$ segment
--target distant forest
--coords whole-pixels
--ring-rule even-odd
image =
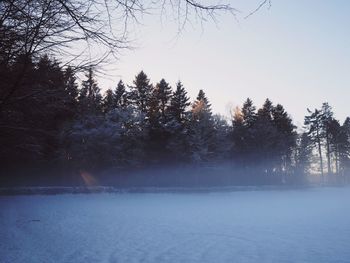
[[[94,76],[93,68],[86,69],[85,79],[79,84],[73,68],[61,66],[55,59],[45,55],[35,59],[19,56],[10,63],[0,65],[1,79],[0,102],[0,169],[2,185],[23,184],[104,184],[138,184],[153,185],[264,184],[305,184],[310,174],[319,174],[322,182],[342,183],[350,181],[350,117],[343,124],[334,118],[331,106],[326,102],[318,109],[308,110],[302,133],[298,132],[290,116],[281,104],[275,104],[268,99],[258,109],[248,97],[241,107],[233,108],[231,118],[212,113],[210,101],[203,90],[199,90],[197,98],[190,100],[184,84],[179,82],[172,86],[163,79],[156,83],[151,83],[147,75],[142,71],[137,74],[133,82],[128,85],[121,80],[111,89],[102,94]]]

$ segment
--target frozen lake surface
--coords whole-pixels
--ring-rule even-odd
[[[95,262],[266,262],[350,262],[350,188],[314,188],[299,190],[228,192],[218,193],[179,193],[171,194],[161,193],[91,194],[68,194],[52,196],[0,196],[0,262]]]

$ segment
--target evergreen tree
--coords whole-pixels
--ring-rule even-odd
[[[10,104],[0,113],[0,142],[2,149],[0,152],[1,165],[1,169],[7,168],[16,170],[21,169],[29,174],[31,169],[41,165],[53,166],[57,151],[58,146],[58,133],[64,124],[72,119],[74,113],[74,109],[70,103],[74,97],[69,91],[67,87],[66,76],[58,62],[46,56],[42,56],[38,60],[32,59],[27,61],[27,67],[21,82],[21,88],[11,97]],[[24,62],[20,56],[18,60],[14,61],[8,73],[9,80],[16,77]],[[6,95],[6,84],[2,90]]]
[[[102,97],[100,93],[100,89],[98,86],[94,77],[92,68],[90,67],[86,76],[87,79],[82,82],[82,86],[78,99],[81,113],[97,114],[101,112],[101,109]]]
[[[200,119],[201,117],[210,119],[212,117],[211,106],[203,90],[200,90],[198,94],[196,99],[193,104],[192,107],[193,116],[196,118]]]
[[[169,130],[169,125],[170,117],[168,113],[168,108],[172,93],[171,88],[167,82],[163,78],[155,87],[152,91],[151,96],[148,103],[148,118],[150,126],[149,141],[149,147],[153,157],[153,161],[157,161],[161,160],[170,159],[168,155],[169,155],[166,149],[167,144],[172,131]]]
[[[277,104],[276,106],[272,108],[272,115],[274,127],[277,129],[278,134],[276,138],[275,137],[276,143],[276,150],[279,156],[282,163],[281,168],[283,170],[287,170],[287,167],[291,167],[291,157],[292,151],[295,146],[296,140],[296,134],[295,130],[296,126],[293,124],[292,120],[281,104]]]
[[[247,99],[244,103],[241,111],[242,113],[243,122],[244,126],[249,128],[250,127],[255,123],[256,119],[256,108],[253,104],[252,100],[249,98],[247,98]]]
[[[213,137],[214,143],[213,147],[214,155],[214,159],[219,160],[226,160],[229,156],[229,152],[232,147],[232,143],[230,143],[228,139],[229,139],[230,128],[225,118],[219,114],[215,114],[213,117],[214,139]]]
[[[131,91],[130,95],[130,99],[134,106],[136,106],[141,112],[146,113],[148,112],[149,103],[151,96],[153,88],[146,74],[142,71],[137,75],[136,75],[135,79],[133,82],[134,86],[130,86]]]
[[[247,143],[248,133],[248,129],[244,124],[243,114],[241,108],[237,107],[233,110],[232,119],[232,130],[231,135],[232,143],[232,147],[231,151],[233,155],[233,159],[237,162],[243,163],[242,162],[246,161],[247,157],[247,152],[248,148]]]
[[[180,81],[176,84],[176,90],[173,92],[170,103],[169,110],[171,117],[177,121],[179,123],[183,123],[185,122],[186,110],[190,104],[189,99],[187,96],[187,92]]]
[[[170,100],[169,113],[169,121],[167,125],[167,130],[171,133],[168,141],[167,148],[171,151],[173,156],[172,158],[178,162],[181,161],[188,161],[189,158],[191,158],[190,147],[190,142],[188,134],[189,129],[189,125],[190,113],[186,110],[190,104],[188,96],[187,98],[187,93],[180,80],[176,85],[176,89],[173,93]]]
[[[125,86],[122,80],[119,81],[114,93],[114,100],[115,98],[114,104],[116,108],[124,107],[128,105],[128,95],[126,91]]]
[[[341,170],[343,175],[347,175],[347,179],[349,183],[350,181],[350,117],[347,117],[344,122],[341,128],[342,132],[342,137],[339,152],[340,164]]]
[[[333,123],[333,112],[331,107],[328,103],[324,103],[322,104],[321,113],[321,120],[322,118],[321,124],[321,128],[323,132],[322,132],[324,136],[326,147],[327,166],[328,174],[329,176],[332,172],[331,167],[331,132],[330,132],[332,121]]]
[[[196,100],[195,101],[192,106],[192,116],[189,129],[190,141],[191,144],[192,158],[195,162],[199,162],[208,161],[213,154],[214,147],[214,125],[211,110],[211,106],[203,91],[204,90],[200,90]]]
[[[105,93],[105,95],[102,102],[102,108],[104,113],[106,113],[114,109],[116,105],[115,104],[115,95],[111,89],[108,89]]]
[[[309,171],[311,165],[312,149],[312,142],[309,137],[308,133],[304,132],[302,134],[298,135],[297,139],[295,155],[295,171],[297,178],[299,178],[305,180],[305,176]]]
[[[142,130],[142,126],[143,118],[140,112],[130,107],[113,109],[104,115],[85,115],[74,121],[71,126],[61,134],[61,140],[64,147],[63,156],[69,156],[67,161],[77,170],[97,171],[112,167],[125,167],[139,165],[143,162],[143,147],[145,139],[145,134]]]
[[[264,103],[262,108],[259,109],[257,114],[257,118],[259,118],[259,120],[268,122],[273,120],[272,119],[273,110],[274,108],[272,102],[267,98]]]
[[[77,108],[77,101],[79,93],[78,86],[76,82],[76,78],[73,70],[69,65],[64,72],[64,77],[65,89],[69,96],[69,98],[67,102],[69,108],[75,113],[75,112]]]
[[[281,157],[277,149],[277,145],[279,140],[279,135],[278,131],[273,122],[272,117],[273,107],[272,102],[267,98],[262,107],[258,111],[255,121],[249,130],[250,136],[249,140],[250,149],[252,156],[253,160],[259,164],[261,171],[264,175],[269,176],[274,172],[280,172],[281,163],[280,159]]]
[[[161,116],[163,122],[166,121],[166,114],[167,108],[168,108],[172,93],[171,87],[169,85],[164,79],[160,79],[162,80],[158,83],[156,85],[154,93],[157,98],[159,102],[159,108]]]
[[[234,110],[232,124],[233,155],[235,161],[241,163],[241,165],[248,167],[252,160],[256,158],[254,155],[256,155],[256,145],[254,135],[254,126],[256,123],[257,118],[256,109],[251,99],[247,98],[243,105],[241,109],[237,108]]]
[[[322,122],[323,118],[322,113],[321,111],[316,109],[312,111],[308,109],[307,108],[309,115],[305,116],[305,120],[304,123],[306,127],[308,135],[313,144],[317,147],[318,154],[320,162],[320,167],[322,182],[324,182],[323,162],[322,145],[322,144],[324,137]]]
[[[344,138],[346,141],[346,138],[341,126],[338,120],[334,119],[331,120],[331,121],[327,123],[328,135],[330,138],[329,142],[330,146],[330,154],[331,152],[334,157],[335,161],[335,172],[338,176],[340,168],[339,163],[340,152],[342,148],[342,144],[344,143]]]

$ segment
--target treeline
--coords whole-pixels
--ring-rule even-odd
[[[179,82],[173,87],[163,79],[153,85],[143,71],[137,74],[131,86],[119,81],[114,90],[108,90],[102,95],[92,68],[88,69],[84,79],[79,86],[73,69],[69,67],[63,69],[58,62],[46,56],[36,60],[22,60],[20,55],[14,62],[1,67],[1,113],[0,118],[1,138],[1,178],[4,183],[21,179],[25,181],[36,180],[39,175],[57,182],[62,179],[69,183],[76,182],[77,175],[82,175],[85,180],[95,182],[107,172],[112,179],[123,173],[125,180],[137,173],[154,178],[157,173],[171,184],[178,181],[200,184],[205,181],[210,182],[258,184],[303,183],[309,173],[320,173],[324,179],[340,182],[344,182],[350,173],[350,117],[342,125],[334,117],[331,107],[326,103],[306,116],[304,131],[298,134],[291,118],[282,105],[272,103],[268,98],[259,110],[248,97],[242,107],[233,109],[231,119],[212,113],[210,102],[203,90],[199,90],[196,100],[190,100],[183,84]]]

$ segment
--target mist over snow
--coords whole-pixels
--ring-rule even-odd
[[[281,191],[256,191],[201,193],[165,193],[89,194],[46,196],[0,196],[0,248],[1,262],[47,262],[176,262],[260,262],[350,262],[350,212],[349,208],[350,188],[321,188]]]

